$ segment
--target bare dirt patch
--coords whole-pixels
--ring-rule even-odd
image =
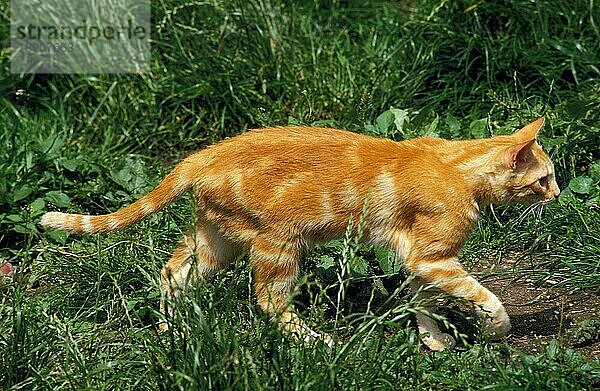
[[[556,339],[573,349],[591,358],[600,358],[600,320],[598,314],[600,307],[600,292],[577,291],[564,287],[555,286],[555,282],[551,280],[541,286],[535,280],[520,272],[522,268],[519,263],[509,262],[499,267],[497,264],[492,267],[494,274],[490,275],[489,265],[482,265],[471,271],[485,286],[496,294],[504,304],[511,319],[512,327],[508,340],[512,346],[528,354],[540,353],[551,340]]]

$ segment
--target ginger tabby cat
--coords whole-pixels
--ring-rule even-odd
[[[47,212],[40,222],[46,227],[88,234],[106,232],[127,227],[160,210],[191,188],[195,188],[198,207],[197,220],[162,270],[161,287],[161,312],[171,314],[177,298],[191,280],[207,278],[247,251],[253,268],[255,293],[262,310],[274,315],[285,330],[302,338],[320,337],[331,345],[332,339],[311,330],[295,313],[289,302],[289,297],[299,273],[301,253],[312,244],[342,237],[350,220],[359,221],[368,196],[368,207],[364,220],[363,240],[394,250],[403,260],[405,267],[414,277],[410,287],[424,298],[432,294],[431,286],[473,303],[486,320],[486,331],[495,339],[506,336],[510,328],[509,318],[500,300],[467,273],[458,261],[459,251],[477,220],[482,206],[492,203],[522,203],[549,202],[559,195],[552,162],[535,140],[545,120],[540,118],[511,135],[473,140],[455,141],[433,138],[419,138],[398,142],[339,130],[303,127],[279,127],[251,131],[199,151],[180,162],[154,190],[128,207],[110,214],[96,216]],[[438,329],[436,322],[421,313],[416,319],[425,344],[434,351],[454,346],[454,339]],[[159,327],[167,329],[164,321]]]

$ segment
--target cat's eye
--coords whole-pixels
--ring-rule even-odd
[[[548,176],[544,176],[538,180],[540,186],[544,188],[548,188]]]

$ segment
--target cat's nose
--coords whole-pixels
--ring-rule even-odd
[[[548,198],[546,199],[546,203],[547,202],[555,201],[558,197],[560,194],[560,190],[557,185],[553,190],[552,188],[549,194],[548,193]]]
[[[556,199],[560,194],[560,192],[561,192],[559,187],[557,186],[556,185],[553,193],[553,194]]]

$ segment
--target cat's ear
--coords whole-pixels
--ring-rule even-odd
[[[526,158],[532,146],[536,142],[536,138],[545,121],[545,117],[542,117],[526,125],[511,136],[516,139],[514,144],[504,150],[503,153],[502,160],[505,167],[515,170],[521,164],[526,163]]]
[[[513,145],[505,149],[503,155],[503,163],[507,168],[515,170],[520,165],[526,163],[528,153],[535,142],[535,137],[527,142]]]
[[[538,133],[543,126],[545,122],[545,117],[542,117],[526,125],[522,128],[513,134],[513,136],[524,142],[527,141],[535,140]]]

